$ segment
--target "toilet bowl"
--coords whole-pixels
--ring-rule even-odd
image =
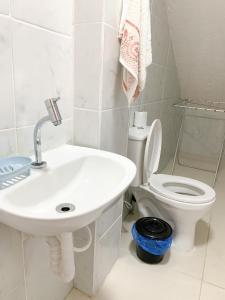
[[[192,250],[194,246],[196,223],[202,218],[205,213],[211,209],[216,199],[215,191],[211,187],[200,181],[185,177],[162,174],[157,174],[161,152],[162,138],[162,129],[160,120],[155,120],[150,127],[144,129],[132,127],[129,132],[128,157],[136,163],[137,167],[137,174],[131,186],[131,190],[136,200],[140,214],[144,217],[153,216],[162,218],[168,222],[174,229],[174,246],[177,250],[186,251]]]

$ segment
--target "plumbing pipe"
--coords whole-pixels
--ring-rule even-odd
[[[92,234],[88,225],[86,228],[88,235],[88,242],[85,246],[80,248],[74,247],[73,242],[73,233],[63,233],[57,236],[46,237],[46,241],[49,246],[50,267],[54,274],[61,278],[62,282],[69,282],[73,280],[75,276],[75,271],[74,252],[78,252],[80,253],[85,251],[89,248],[92,243]]]
[[[61,254],[61,247],[59,239],[56,237],[47,237],[46,240],[49,246],[50,266],[51,269],[58,277],[60,274]]]
[[[46,242],[48,243],[50,251],[50,265],[51,269],[56,275],[60,277],[63,282],[69,282],[73,280],[75,275],[75,266],[73,248],[73,238],[72,233],[63,233],[57,237],[56,236],[52,237],[48,237],[46,238]]]
[[[61,267],[62,273],[61,271],[63,281],[65,282],[69,282],[73,280],[75,276],[75,265],[73,247],[73,234],[71,233],[64,233],[60,235],[60,237],[62,253]]]

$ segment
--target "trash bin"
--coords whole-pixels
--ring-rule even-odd
[[[150,264],[155,264],[161,262],[165,254],[171,246],[172,242],[172,234],[173,232],[171,227],[168,223],[161,219],[152,217],[147,217],[139,219],[132,227],[132,232],[133,238],[136,243],[137,256],[143,261]]]

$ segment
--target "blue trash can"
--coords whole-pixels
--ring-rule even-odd
[[[132,227],[132,232],[133,238],[136,243],[137,256],[143,261],[150,264],[156,264],[162,261],[163,257],[170,248],[172,243],[172,236],[173,232],[171,227],[168,223],[161,219],[152,217],[140,218]]]

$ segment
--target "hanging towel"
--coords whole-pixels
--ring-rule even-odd
[[[151,27],[150,0],[123,0],[123,8],[120,26],[119,38],[121,39],[120,56],[120,62],[123,66],[123,79],[122,86],[129,102],[129,103],[138,98],[141,92],[144,89],[146,80],[147,68],[152,62],[151,33]]]

